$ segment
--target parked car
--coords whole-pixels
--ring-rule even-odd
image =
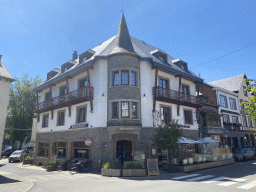
[[[13,147],[9,147],[5,149],[4,149],[1,154],[1,158],[5,156],[8,157],[17,149]]]
[[[233,156],[234,156],[236,161],[243,161],[241,160],[245,161],[251,159],[256,159],[256,156],[253,154],[255,154],[253,150],[249,148],[240,148],[242,149],[238,149],[234,150],[234,152]]]
[[[13,152],[9,157],[9,163],[17,161],[22,161],[23,159],[23,155],[24,157],[25,152],[21,150],[17,150]]]

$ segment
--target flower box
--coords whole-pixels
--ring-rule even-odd
[[[120,177],[121,175],[121,169],[111,169],[101,168],[101,175],[104,176],[116,177]]]
[[[23,161],[23,165],[30,164],[32,165],[33,163],[33,159],[24,159]]]
[[[142,177],[146,176],[146,169],[123,169],[123,176],[126,177]]]

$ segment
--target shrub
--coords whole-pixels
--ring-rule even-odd
[[[32,158],[29,156],[27,156],[26,159],[28,159],[28,160]]]
[[[122,167],[122,165],[118,162],[111,162],[113,163],[109,162],[106,162],[103,167],[106,169],[121,169]]]
[[[56,166],[57,165],[56,161],[50,161],[49,165],[52,166]]]
[[[104,168],[107,169],[109,169],[111,164],[112,163],[108,162],[104,164]]]
[[[139,163],[135,163],[131,162],[132,163],[129,163],[125,165],[125,169],[143,169],[143,165],[142,164],[138,162]]]

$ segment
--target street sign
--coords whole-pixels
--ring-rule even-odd
[[[89,138],[88,137],[85,141],[85,145],[87,146],[91,146],[92,144],[92,140]]]

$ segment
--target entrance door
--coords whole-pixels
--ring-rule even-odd
[[[126,140],[121,140],[116,142],[116,158],[120,160],[119,161],[123,164],[123,161],[132,161],[132,141]]]

